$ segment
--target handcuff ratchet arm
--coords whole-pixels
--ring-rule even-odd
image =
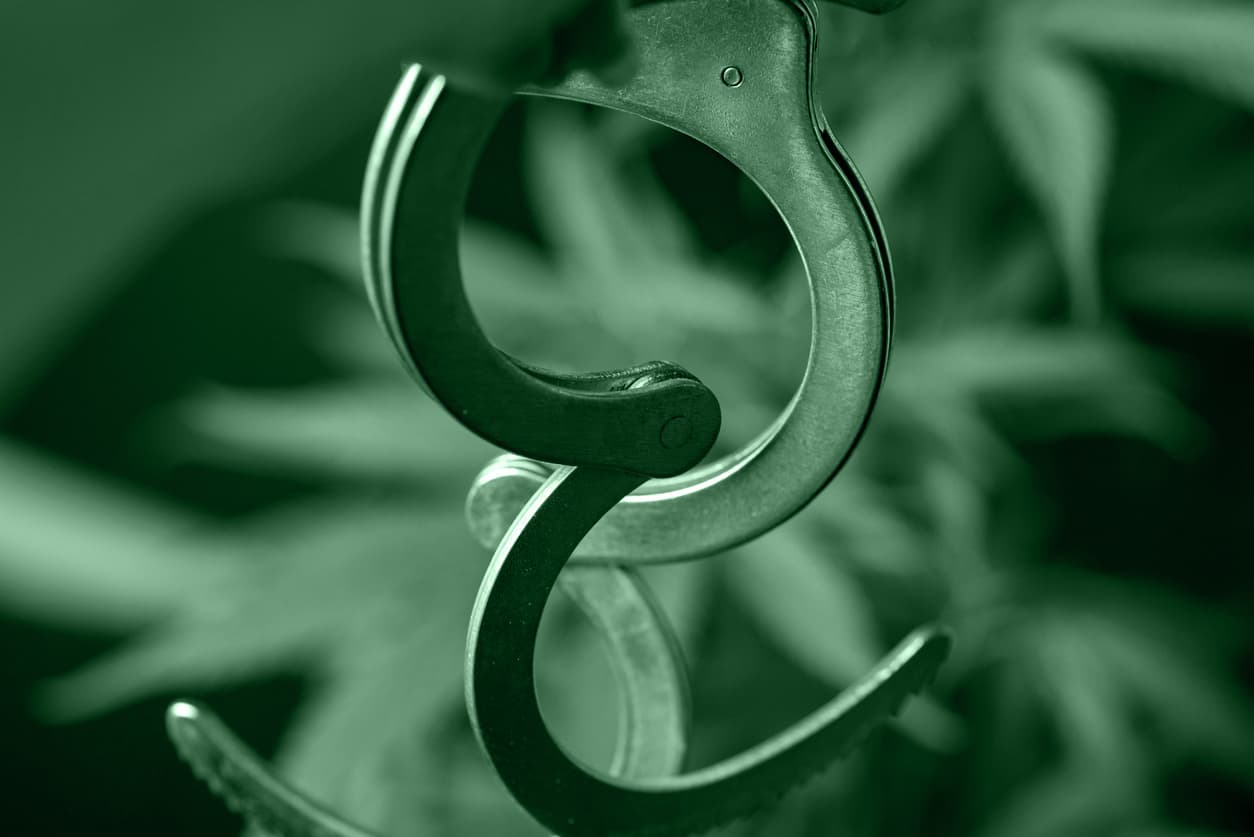
[[[600,469],[563,467],[548,478],[513,523],[493,558],[475,604],[467,647],[467,701],[474,728],[493,765],[515,798],[541,823],[564,837],[674,837],[701,832],[755,812],[822,770],[900,708],[905,699],[930,683],[950,646],[945,633],[927,628],[913,632],[861,679],[818,710],[762,744],[718,764],[681,775],[618,779],[591,771],[565,752],[548,731],[538,703],[534,675],[534,650],[540,620],[549,593],[579,540],[610,508],[644,479],[640,476]]]

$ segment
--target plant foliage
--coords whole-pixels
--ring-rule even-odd
[[[1213,145],[1250,132],[1254,92],[1254,5],[1236,0],[922,0],[883,20],[825,9],[819,88],[833,124],[880,200],[897,261],[901,315],[888,382],[865,441],[843,474],[794,521],[729,555],[649,573],[695,668],[697,756],[710,759],[744,744],[745,730],[769,732],[855,678],[912,626],[936,619],[954,627],[957,651],[933,693],[814,786],[728,834],[1184,835],[1225,833],[1233,818],[1169,802],[1182,776],[1226,799],[1254,790],[1254,711],[1236,670],[1251,649],[1240,599],[1176,589],[1176,576],[1102,540],[1068,539],[1110,461],[1128,457],[1186,474],[1214,452],[1216,418],[1194,394],[1212,384],[1193,362],[1152,337],[1156,328],[1248,341],[1254,328],[1254,165]],[[122,636],[114,650],[40,687],[35,705],[45,718],[85,719],[148,696],[184,694],[298,672],[311,684],[278,752],[283,774],[350,817],[391,834],[536,834],[479,757],[459,705],[464,628],[486,555],[470,541],[461,518],[462,492],[492,451],[427,400],[402,373],[359,291],[354,210],[334,203],[276,201],[258,216],[256,239],[274,254],[312,266],[301,328],[329,372],[301,386],[249,387],[197,380],[146,420],[164,442],[139,452],[246,480],[285,477],[310,487],[295,498],[228,522],[114,484],[8,440],[0,453],[0,605],[26,617]],[[533,229],[471,219],[462,238],[469,292],[488,333],[507,350],[540,365],[587,371],[659,357],[680,360],[718,393],[726,415],[722,449],[745,443],[770,423],[795,388],[804,360],[809,317],[799,265],[777,247],[779,219],[726,168],[677,173],[689,142],[622,117],[539,102],[526,105],[518,149]],[[546,711],[575,752],[603,759],[614,722],[595,636],[555,600],[540,657]],[[1121,498],[1116,484],[1102,511],[1116,528],[1164,531],[1168,524]],[[718,235],[691,208],[692,192],[740,195],[720,212],[736,236]],[[1188,116],[1165,125],[1160,95]],[[1082,467],[1058,464],[1095,450]]]

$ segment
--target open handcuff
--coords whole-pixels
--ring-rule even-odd
[[[469,430],[509,452],[490,463],[475,480],[466,505],[471,531],[495,552],[474,605],[466,653],[466,698],[472,724],[487,757],[514,798],[544,827],[567,837],[630,837],[697,833],[753,813],[830,764],[934,677],[949,648],[948,636],[934,627],[915,630],[861,679],[821,708],[758,746],[713,766],[683,773],[688,729],[688,690],[678,644],[634,565],[702,558],[760,536],[801,510],[840,470],[862,433],[884,376],[893,323],[893,295],[886,239],[866,188],[830,132],[811,92],[817,13],[809,0],[673,0],[632,9],[629,18],[642,55],[637,75],[623,86],[609,87],[580,71],[559,84],[522,91],[634,113],[691,136],[723,155],[761,188],[781,214],[802,256],[812,295],[812,342],[803,381],[782,415],[756,440],[730,456],[700,465],[717,437],[722,416],[715,395],[685,369],[665,361],[593,374],[557,374],[527,365],[499,351],[484,336],[466,299],[457,248],[465,198],[479,154],[507,103],[458,90],[420,65],[407,69],[379,127],[367,172],[362,207],[365,278],[372,306],[404,363],[423,389]],[[533,664],[540,618],[554,585],[569,594],[602,636],[621,691],[619,744],[608,774],[582,764],[553,740],[537,702]],[[283,783],[206,708],[180,701],[167,713],[168,729],[183,756],[215,789],[261,829],[289,837],[360,837],[367,834]],[[897,3],[852,2],[848,5],[883,7]]]

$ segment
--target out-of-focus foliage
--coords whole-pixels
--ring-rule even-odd
[[[884,19],[826,9],[818,84],[831,122],[880,201],[896,259],[901,317],[889,380],[866,439],[842,475],[794,521],[727,556],[649,573],[695,668],[697,760],[710,760],[753,742],[853,680],[912,625],[939,619],[955,629],[955,654],[932,695],[909,706],[894,729],[762,818],[730,827],[727,834],[1198,835],[1233,824],[1167,801],[1182,778],[1247,796],[1254,788],[1254,710],[1235,668],[1250,651],[1248,615],[1177,591],[1154,568],[1055,536],[1086,486],[1059,484],[1050,457],[1070,445],[1186,464],[1209,453],[1213,418],[1189,407],[1198,372],[1144,338],[1143,323],[1226,334],[1254,332],[1254,169],[1249,157],[1254,101],[1254,5],[1236,0],[966,0],[919,1]],[[351,206],[280,202],[259,216],[257,235],[274,253],[314,265],[323,277],[305,309],[310,345],[334,371],[300,388],[244,390],[198,380],[149,419],[185,464],[240,475],[296,478],[314,487],[309,496],[228,524],[139,495],[9,442],[0,448],[0,604],[27,617],[126,634],[115,650],[41,688],[36,704],[50,718],[83,719],[145,696],[193,692],[289,671],[310,676],[309,694],[284,737],[279,759],[284,775],[352,818],[395,835],[539,833],[502,792],[476,750],[460,709],[461,642],[484,556],[461,522],[463,490],[492,452],[422,396],[401,371],[359,290],[357,226]],[[520,156],[539,236],[470,220],[462,241],[470,294],[488,333],[506,349],[537,364],[584,371],[662,357],[682,362],[715,390],[724,406],[723,450],[752,439],[786,403],[804,366],[808,321],[804,279],[793,256],[778,256],[779,222],[757,194],[739,193],[733,235],[684,208],[692,194],[744,188],[727,169],[676,170],[663,162],[689,142],[629,117],[529,102]],[[540,654],[543,698],[552,721],[576,753],[602,759],[613,724],[595,637],[556,599]],[[253,150],[188,173],[193,179],[271,159]],[[1108,513],[1121,527],[1156,525],[1112,496]],[[159,211],[146,191],[125,207],[134,218]],[[295,102],[312,92],[319,77],[289,79]],[[59,295],[40,317],[78,310]],[[19,304],[22,287],[5,281],[3,305]],[[1180,114],[1155,114],[1161,94]]]

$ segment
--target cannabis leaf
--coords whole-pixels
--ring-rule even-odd
[[[226,542],[211,547],[202,540],[210,523],[196,515],[96,475],[83,472],[12,442],[0,440],[0,589],[0,601],[7,610],[63,624],[109,632],[130,631],[164,617],[189,603],[199,588],[234,576],[239,556]]]
[[[1061,0],[1048,5],[1040,21],[1045,35],[1060,42],[1117,59],[1196,84],[1254,108],[1254,9],[1247,3],[1218,0],[1109,0],[1096,3],[1083,0]]]
[[[727,578],[733,590],[759,623],[808,670],[829,682],[847,685],[869,670],[884,647],[877,634],[866,599],[851,580],[798,534],[797,526],[784,526],[739,549],[737,556],[727,558]]]
[[[143,696],[178,689],[210,687],[278,671],[344,672],[391,652],[397,638],[418,636],[456,624],[463,629],[485,557],[465,531],[459,508],[433,513],[411,503],[396,505],[344,503],[296,508],[258,521],[248,530],[232,534],[226,543],[250,556],[247,565],[222,582],[193,591],[170,618],[156,624],[114,652],[48,685],[41,701],[47,712],[59,717],[85,717]],[[224,543],[208,539],[202,548],[222,550]]]
[[[1254,253],[1219,249],[1147,247],[1139,252],[1129,253],[1117,261],[1113,269],[1118,295],[1130,308],[1153,317],[1213,328],[1254,330]]]
[[[970,65],[947,51],[900,55],[875,81],[865,100],[865,111],[848,125],[836,125],[838,137],[879,201],[889,201],[915,165],[936,145],[940,137],[960,113],[970,91]]]
[[[1195,450],[1203,432],[1194,416],[1166,386],[1171,369],[1152,353],[1117,335],[1076,329],[992,328],[969,330],[904,345],[898,355],[896,388],[921,401],[975,403],[994,409],[1014,409],[1016,432],[1047,436],[1110,431],[1139,438],[1183,454]]]
[[[392,381],[311,388],[301,391],[247,393],[220,389],[208,391],[183,403],[177,413],[191,437],[182,446],[185,455],[197,454],[201,458],[242,469],[287,473],[331,479],[423,483],[440,486],[462,483],[473,477],[474,470],[497,451],[449,418],[443,410],[398,374]]]
[[[988,52],[985,88],[989,110],[1005,141],[1007,151],[1040,209],[1053,236],[1068,278],[1072,314],[1078,319],[1089,323],[1098,313],[1100,301],[1098,270],[1099,221],[1112,150],[1113,123],[1106,96],[1091,72],[1065,53],[1054,50],[1025,35],[1008,36]]]

